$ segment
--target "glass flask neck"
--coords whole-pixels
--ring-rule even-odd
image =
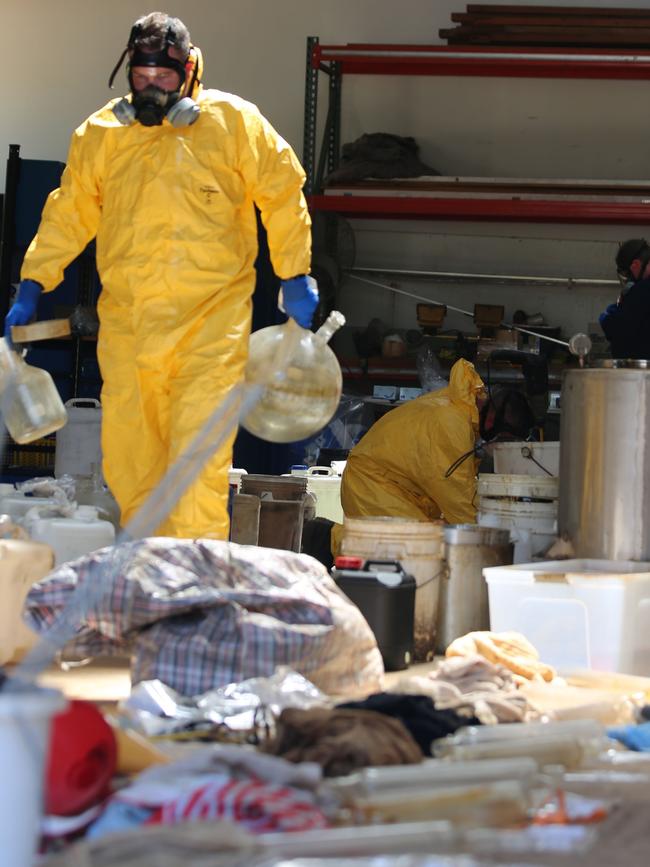
[[[326,320],[317,331],[314,336],[324,343],[328,343],[335,332],[345,324],[345,318],[343,314],[336,310],[331,312]]]

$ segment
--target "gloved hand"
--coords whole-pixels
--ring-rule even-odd
[[[620,307],[618,302],[608,305],[607,309],[599,315],[599,322],[601,326],[605,323],[609,317],[616,316],[620,311]]]
[[[281,282],[282,300],[282,309],[300,325],[304,328],[310,328],[314,313],[318,304],[319,296],[316,281],[312,278],[305,275],[300,275]]]
[[[42,288],[40,284],[32,280],[26,279],[19,284],[18,292],[16,298],[5,319],[5,325],[4,336],[11,345],[11,327],[15,325],[25,325],[35,318],[39,298],[42,292]]]
[[[642,752],[650,752],[650,722],[644,722],[638,725],[625,725],[609,728],[607,732],[608,737],[621,742],[630,750]]]

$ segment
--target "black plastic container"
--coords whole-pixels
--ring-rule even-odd
[[[410,664],[413,654],[414,630],[414,613],[416,584],[415,579],[404,571],[400,563],[393,561],[369,560],[365,562],[360,557],[338,557],[331,573],[338,586],[359,609],[367,621],[374,634],[387,671],[403,670]]]

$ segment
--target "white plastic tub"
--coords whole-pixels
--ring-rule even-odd
[[[493,446],[494,473],[499,474],[516,474],[534,476],[559,476],[560,446],[559,440],[550,442],[518,442],[498,443]]]
[[[515,631],[522,633],[536,647],[542,660],[562,671],[585,668],[620,673],[646,675],[650,672],[650,564],[628,561],[578,560],[558,560],[487,568],[483,572],[488,585],[491,629],[496,632]]]

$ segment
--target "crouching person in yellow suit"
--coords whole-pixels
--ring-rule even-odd
[[[476,475],[479,461],[475,454],[479,437],[488,442],[500,439],[526,439],[535,424],[534,415],[524,395],[511,389],[497,391],[489,401],[482,381],[472,364],[461,359],[452,368],[448,387],[421,396],[389,412],[375,423],[350,453],[341,483],[341,501],[345,517],[388,516],[421,521],[443,520],[449,524],[476,522]],[[339,551],[342,528],[339,524],[333,531],[333,552]]]

